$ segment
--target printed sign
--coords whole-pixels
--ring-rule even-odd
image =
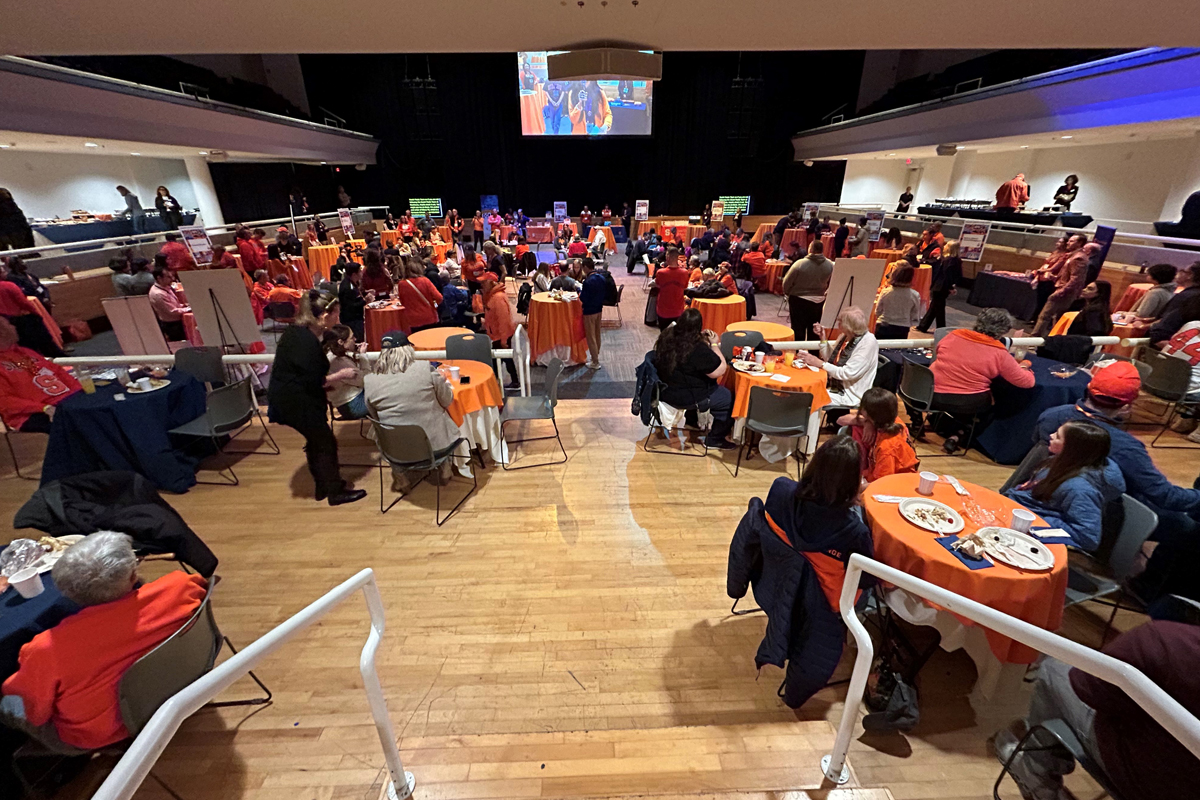
[[[213,259],[213,247],[206,231],[202,226],[180,226],[178,230],[189,250],[193,258],[197,264],[210,264]]]
[[[960,258],[965,261],[980,261],[983,255],[984,248],[991,224],[987,222],[967,222],[962,225],[960,237]]]
[[[804,203],[803,219],[805,222],[809,222],[819,216],[820,210],[820,203]]]
[[[441,198],[410,198],[409,207],[415,217],[423,217],[426,213],[433,217],[443,217],[443,211]]]
[[[711,203],[711,212],[713,219],[719,219],[723,217],[725,213],[724,204],[722,200],[716,200]]]
[[[648,200],[635,200],[635,220],[644,221],[648,219]]]
[[[877,242],[881,239],[883,225],[885,217],[885,212],[881,211],[868,211],[865,215],[867,219],[868,240],[871,242]]]
[[[744,214],[748,214],[750,206],[750,196],[720,196],[719,200],[728,214],[735,215],[740,211]]]
[[[339,221],[342,229],[347,239],[351,239],[355,238],[353,218],[350,210],[346,208],[340,208],[338,211]]]
[[[554,201],[553,205],[554,211],[554,219],[556,223],[561,223],[568,220],[567,202],[563,201]]]

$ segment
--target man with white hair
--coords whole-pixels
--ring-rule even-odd
[[[18,671],[4,681],[0,701],[0,723],[22,731],[56,751],[93,750],[129,738],[119,709],[118,686],[123,673],[145,654],[179,630],[201,604],[208,587],[202,576],[175,571],[147,584],[141,584],[131,538],[123,533],[103,531],[91,534],[67,550],[53,567],[52,577],[61,594],[81,607],[80,611],[36,636],[20,650]]]

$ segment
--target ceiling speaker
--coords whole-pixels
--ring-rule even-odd
[[[654,81],[662,78],[662,54],[615,48],[595,48],[547,54],[547,74],[549,80],[625,79]]]
[[[942,144],[937,146],[936,150],[937,156],[947,156],[956,155],[958,149],[956,145],[950,144]]]

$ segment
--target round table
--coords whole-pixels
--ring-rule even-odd
[[[754,275],[756,287],[761,290],[776,294],[782,294],[782,283],[783,277],[792,262],[781,259],[771,259],[766,261],[764,269],[761,273]]]
[[[450,336],[471,334],[475,332],[465,328],[455,327],[436,327],[414,332],[409,336],[409,340],[414,349],[418,351],[438,351],[445,350],[446,340]]]
[[[362,239],[347,239],[346,244],[350,246],[351,250],[349,258],[361,264],[363,263],[361,253],[366,249],[366,242]]]
[[[810,455],[816,451],[821,415],[820,410],[831,401],[826,389],[828,374],[825,370],[812,370],[805,367],[786,367],[781,359],[776,362],[775,373],[753,374],[744,373],[730,367],[726,374],[732,376],[729,386],[734,396],[732,416],[735,420],[733,437],[736,441],[741,439],[749,406],[749,394],[752,386],[764,386],[775,390],[812,393],[813,397],[809,420],[806,452]],[[763,436],[758,448],[763,458],[770,463],[782,460],[796,450],[795,438]],[[773,375],[788,376],[787,382],[772,380]]]
[[[746,321],[746,309],[745,298],[739,295],[731,295],[727,297],[715,299],[697,298],[691,298],[691,306],[699,311],[703,320],[703,327],[712,331],[719,336],[726,331],[731,323]]]
[[[1154,325],[1154,320],[1143,322],[1133,322],[1119,325],[1114,319],[1114,326],[1110,335],[1122,338],[1144,338],[1148,335],[1149,329]],[[1138,346],[1125,346],[1118,344],[1103,347],[1103,352],[1116,355],[1132,358]]]
[[[503,405],[504,396],[492,368],[480,362],[468,360],[448,360],[442,362],[439,368],[450,382],[454,393],[454,400],[446,411],[459,428],[461,436],[466,440],[459,454],[467,456],[472,448],[500,463],[507,463],[507,448],[500,430],[500,411]],[[461,474],[470,475],[469,459],[455,459],[455,466]],[[457,366],[460,370],[460,381],[450,381],[449,366]],[[469,377],[469,384],[461,383],[461,377]]]
[[[532,361],[547,366],[553,358],[559,358],[566,366],[586,363],[588,354],[582,318],[582,306],[579,300],[563,301],[553,299],[548,291],[532,295],[527,318]]]
[[[764,341],[771,342],[793,341],[794,333],[789,326],[773,322],[743,321],[729,324],[725,331],[748,331],[757,332],[763,335]]]
[[[331,279],[331,267],[337,260],[340,248],[336,245],[318,245],[309,247],[307,253],[311,270],[319,273],[327,280]]]
[[[1153,288],[1155,284],[1147,283],[1135,283],[1129,285],[1124,291],[1116,305],[1113,309],[1114,312],[1132,311],[1140,302],[1147,292]]]
[[[399,301],[388,301],[383,307],[377,308],[365,307],[364,312],[364,329],[365,337],[371,351],[379,351],[381,347],[381,342],[384,335],[392,330],[401,330],[407,334],[410,330],[404,307]]]
[[[784,230],[781,241],[778,245],[783,252],[788,252],[788,248],[793,245],[797,246],[802,250],[806,249],[808,245],[808,235],[806,230],[801,228],[790,228]],[[829,257],[828,252],[825,256]]]
[[[871,249],[868,257],[872,259],[879,259],[884,260],[890,264],[900,259],[902,255],[902,250],[884,248],[883,247]]]
[[[935,540],[936,535],[913,525],[901,516],[897,504],[876,501],[874,495],[915,497],[919,476],[913,472],[887,476],[872,483],[864,490],[863,500],[866,519],[872,530],[876,559],[890,566],[1049,631],[1057,631],[1062,619],[1068,569],[1067,549],[1063,544],[1047,544],[1055,558],[1055,566],[1047,572],[1029,572],[998,563],[991,567],[971,570]],[[1002,663],[1027,664],[1036,660],[1038,652],[990,630],[984,630],[991,653]],[[1007,525],[1013,509],[1023,507],[994,491],[960,481],[976,503],[994,513],[998,525]],[[949,483],[938,481],[932,497],[962,514],[965,526],[962,536],[979,528],[963,513],[963,500]],[[974,626],[969,620],[957,618],[962,626]],[[1046,524],[1040,518],[1035,525]]]

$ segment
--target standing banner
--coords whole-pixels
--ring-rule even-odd
[[[984,248],[990,228],[990,222],[964,222],[962,228],[959,239],[960,247],[959,257],[965,261],[980,261],[983,255]]]
[[[640,221],[648,220],[648,200],[635,200],[635,220]]]
[[[803,221],[809,222],[819,216],[820,210],[820,203],[804,203]]]
[[[711,214],[714,219],[718,219],[723,217],[725,212],[724,209],[724,202],[721,200],[716,200],[711,203]]]
[[[347,239],[351,239],[355,238],[355,234],[352,214],[350,210],[346,208],[339,208],[338,211],[340,225]]]
[[[202,226],[180,226],[178,229],[193,258],[197,264],[210,264],[213,259],[213,247],[206,231]]]
[[[867,219],[868,238],[869,242],[877,242],[881,239],[883,225],[886,212],[880,211],[868,211],[865,215]]]
[[[568,216],[567,203],[564,201],[554,201],[553,205],[554,213],[554,220],[556,224],[562,223],[568,220]]]
[[[1101,245],[1102,249],[1097,253],[1089,264],[1088,278],[1089,282],[1093,281],[1099,274],[1100,269],[1104,264],[1115,237],[1116,229],[1110,226],[1097,225],[1092,241]]]

